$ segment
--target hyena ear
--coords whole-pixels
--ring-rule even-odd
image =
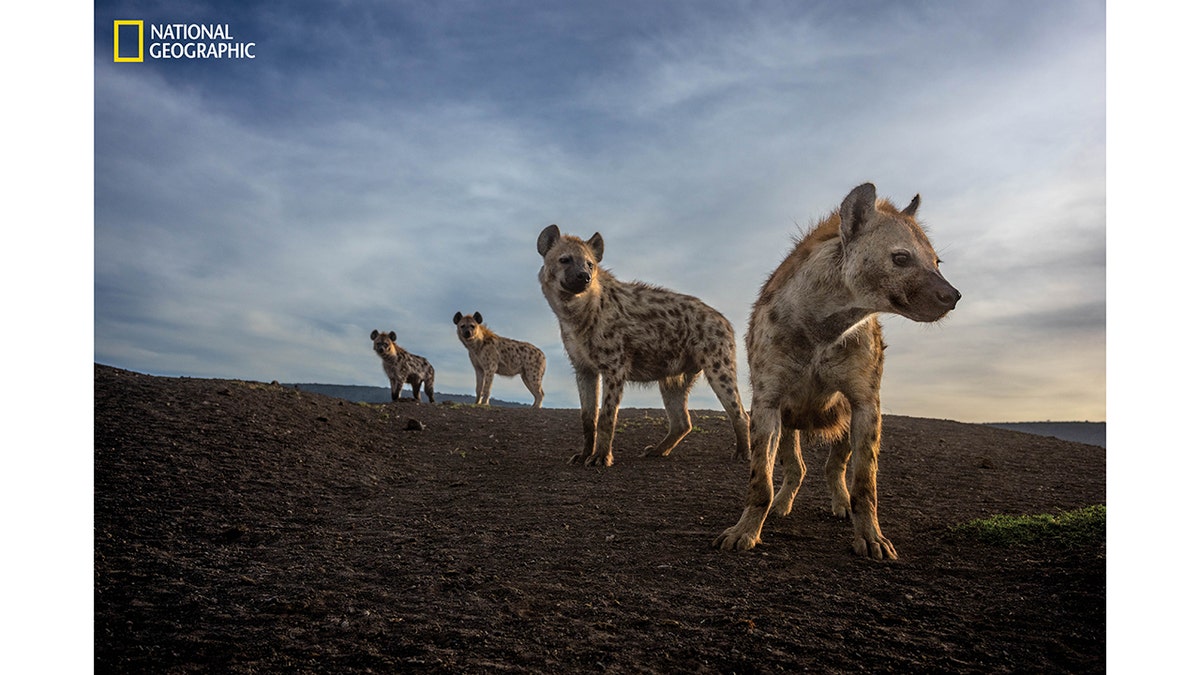
[[[395,331],[391,331],[388,335],[391,340],[391,341],[395,342],[397,338]]]
[[[379,331],[377,330],[373,330],[370,335],[370,339],[375,340],[379,335]]]
[[[596,260],[598,263],[602,260],[604,249],[604,242],[599,232],[595,232],[587,243],[592,250]]]
[[[544,257],[560,238],[560,232],[557,225],[552,224],[543,229],[538,238],[537,243],[537,249],[540,255]]]
[[[840,208],[840,230],[843,241],[849,241],[861,234],[865,225],[875,211],[876,193],[875,186],[871,183],[865,183],[852,190],[843,201]]]
[[[483,319],[481,313],[477,312],[475,312],[473,316],[474,320],[479,324],[483,324]]]
[[[461,312],[456,312],[453,318],[453,323],[456,325],[460,322],[463,316]]]
[[[920,205],[921,199],[919,194],[916,194],[910,203],[902,212],[903,215],[910,217],[915,217],[917,210]]]

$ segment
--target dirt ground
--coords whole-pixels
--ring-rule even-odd
[[[95,366],[95,667],[104,673],[453,672],[781,673],[786,672],[1103,672],[1105,668],[1105,551],[1043,546],[1000,548],[953,534],[950,526],[988,515],[1048,513],[1105,502],[1105,451],[1098,447],[976,425],[927,419],[885,416],[879,487],[881,527],[901,559],[878,563],[853,556],[849,523],[832,518],[820,473],[824,448],[807,449],[808,476],[790,517],[768,519],[761,545],[743,554],[716,551],[711,540],[739,518],[749,464],[730,459],[734,436],[723,413],[692,411],[697,429],[666,460],[640,456],[666,431],[662,410],[622,410],[613,467],[602,469],[567,464],[581,437],[577,410],[507,409],[409,403],[358,404],[269,384],[150,376]]]

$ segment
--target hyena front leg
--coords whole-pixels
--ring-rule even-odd
[[[859,555],[868,556],[877,560],[898,558],[895,549],[891,542],[882,535],[877,518],[877,471],[881,432],[881,418],[879,406],[877,402],[873,405],[855,406],[852,412],[850,438],[853,449],[851,465],[852,475],[851,513],[854,529],[854,550]]]
[[[490,405],[490,392],[492,387],[494,376],[494,370],[484,370],[483,377],[481,399],[480,403],[483,405]]]
[[[584,435],[583,450],[569,459],[570,463],[580,463],[594,455],[596,447],[596,432],[598,408],[599,386],[599,373],[576,369],[576,377],[581,405],[581,415]]]
[[[593,454],[585,460],[585,464],[591,466],[611,466],[613,462],[612,446],[619,406],[622,398],[624,381],[621,377],[605,375],[603,379],[603,403],[600,408],[599,417],[597,424],[596,444]]]
[[[806,473],[806,466],[803,460],[800,439],[800,434],[798,430],[783,428],[780,442],[779,457],[784,470],[784,480],[774,497],[771,513],[775,515],[786,516],[791,512],[795,498]]]
[[[665,378],[658,382],[668,418],[669,428],[666,436],[655,446],[647,449],[645,456],[667,456],[692,429],[690,417],[687,407],[688,393],[700,374],[696,372]]]
[[[752,409],[750,417],[750,431],[752,452],[750,481],[744,510],[738,523],[727,529],[713,542],[713,546],[725,550],[748,550],[761,541],[761,530],[773,498],[773,470],[781,434],[781,421],[780,410],[776,407],[769,407],[765,404],[755,404]]]
[[[398,401],[402,394],[403,382],[394,380],[390,383],[391,387],[390,397],[393,402]]]
[[[476,378],[476,390],[475,405],[479,405],[483,403],[484,371],[482,367],[476,365],[474,367]]]

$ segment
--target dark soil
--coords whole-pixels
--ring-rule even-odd
[[[1006,549],[951,532],[951,526],[988,515],[1050,513],[1105,502],[1105,451],[1099,447],[950,421],[885,416],[879,487],[881,528],[900,553],[898,562],[869,561],[852,554],[850,523],[832,518],[820,471],[825,449],[807,450],[810,472],[791,517],[768,519],[760,546],[744,554],[715,551],[710,542],[740,517],[749,464],[730,459],[734,437],[723,414],[693,410],[696,430],[666,460],[640,456],[666,431],[661,410],[622,410],[614,466],[602,469],[567,464],[581,437],[578,410],[494,409],[422,403],[358,404],[274,385],[240,381],[155,377],[95,366],[95,663],[97,672],[662,672],[1103,672],[1105,668],[1105,547],[1065,548],[1053,543]]]

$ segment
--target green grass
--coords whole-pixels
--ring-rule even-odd
[[[1025,515],[1019,516],[997,515],[954,526],[952,532],[988,543],[1003,546],[1020,546],[1041,543],[1050,543],[1068,547],[1092,547],[1104,544],[1106,533],[1106,507],[1101,504],[1055,514]]]

